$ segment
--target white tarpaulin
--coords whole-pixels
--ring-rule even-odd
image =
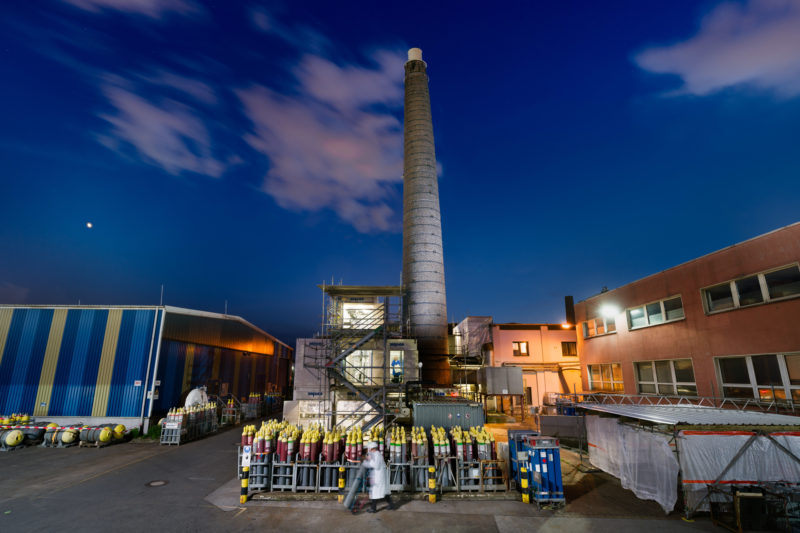
[[[596,416],[586,416],[586,425],[590,461],[594,466],[619,478],[623,487],[632,490],[637,497],[657,501],[667,514],[673,509],[677,500],[677,484],[679,465],[670,446],[668,437],[662,434],[654,433],[619,423],[618,418],[603,418]]]
[[[679,433],[679,446],[682,481],[688,506],[694,507],[702,500],[707,491],[706,486],[715,482],[739,452],[756,433],[751,431],[698,431],[686,430]],[[766,436],[758,435],[720,480],[720,484],[727,485],[737,484],[750,485],[765,482],[777,482],[800,483],[800,464]],[[800,457],[800,432],[776,432],[769,435],[796,457]]]

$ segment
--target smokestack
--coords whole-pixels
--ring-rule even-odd
[[[445,385],[451,382],[448,356],[448,336],[441,222],[436,165],[426,63],[422,59],[422,50],[413,47],[408,53],[408,60],[405,66],[403,213],[403,285],[405,290],[404,311],[411,335],[417,339],[423,377]]]
[[[575,316],[574,303],[573,296],[569,295],[564,297],[565,303],[565,310],[566,322],[574,326],[575,324]]]

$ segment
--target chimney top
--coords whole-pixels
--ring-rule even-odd
[[[419,48],[412,48],[408,50],[408,61],[417,60],[422,60],[422,50]]]

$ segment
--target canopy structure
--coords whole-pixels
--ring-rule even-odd
[[[800,417],[754,411],[695,406],[669,406],[581,403],[576,405],[585,413],[590,462],[597,467],[620,478],[623,486],[633,491],[639,498],[656,500],[667,513],[674,509],[679,481],[683,490],[686,516],[709,508],[708,503],[723,489],[745,486],[761,486],[782,494],[790,494],[800,490]]]

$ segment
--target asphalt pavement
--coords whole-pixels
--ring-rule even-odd
[[[639,501],[631,492],[621,488],[617,479],[598,472],[567,488],[567,506],[559,510],[547,510],[503,496],[502,500],[445,498],[434,504],[410,497],[394,496],[400,507],[393,511],[382,509],[376,514],[351,515],[333,496],[299,500],[283,494],[278,500],[255,500],[239,505],[240,484],[236,476],[236,447],[240,434],[235,428],[180,446],[164,446],[151,442],[133,442],[97,448],[48,449],[31,447],[0,453],[0,531],[20,532],[74,529],[89,531],[317,531],[327,533],[361,531],[426,532],[590,532],[597,531],[636,532],[709,531],[714,529],[707,517],[686,523],[676,512],[666,516],[656,503]]]

